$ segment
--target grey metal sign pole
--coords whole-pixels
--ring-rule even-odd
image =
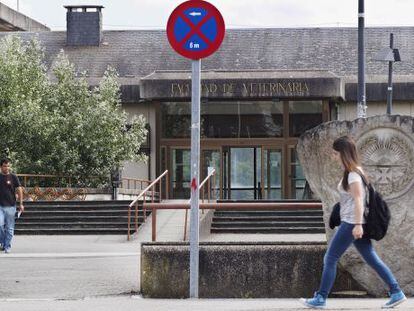
[[[199,193],[198,189],[199,181],[199,170],[200,148],[200,100],[201,78],[201,60],[192,60],[192,93],[191,126],[191,194],[190,233],[190,298],[198,298],[199,276]]]
[[[364,0],[359,0],[358,9],[358,95],[357,118],[366,118],[366,108],[367,110],[366,101],[365,73],[365,44],[364,40],[365,24],[365,19]]]
[[[388,78],[387,97],[387,114],[392,114],[392,101],[393,85],[392,81],[393,65],[393,61],[389,61],[389,73]],[[393,33],[391,33],[390,36],[390,48],[393,52],[393,48],[394,38]]]

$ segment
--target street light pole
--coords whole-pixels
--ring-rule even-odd
[[[389,70],[388,79],[387,98],[387,113],[388,115],[392,114],[392,100],[393,90],[392,79],[393,65],[393,61],[389,61]],[[394,36],[392,32],[390,35],[390,49],[393,50],[394,38]]]
[[[364,0],[359,0],[358,11],[358,95],[357,118],[366,118],[366,98],[365,77],[365,56],[364,35],[365,21],[364,4]]]

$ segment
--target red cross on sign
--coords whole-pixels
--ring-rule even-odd
[[[167,25],[167,34],[170,44],[175,51],[184,57],[196,60],[207,57],[214,53],[220,46],[224,38],[225,32],[225,26],[223,17],[216,7],[206,1],[198,0],[190,0],[179,5],[170,15]]]

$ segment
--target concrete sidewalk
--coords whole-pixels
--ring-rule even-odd
[[[90,236],[15,236],[11,254],[0,253],[0,273],[2,277],[0,284],[0,310],[16,311],[35,310],[135,310],[215,310],[303,310],[297,299],[211,299],[189,300],[164,300],[144,299],[137,294],[140,288],[139,279],[140,241],[126,241],[126,236]],[[378,310],[387,299],[330,299],[328,305],[331,310]],[[414,310],[414,298],[401,305],[401,310]],[[302,239],[309,240],[305,235],[294,239]],[[280,235],[272,238],[284,238]]]
[[[80,300],[13,300],[15,301],[0,299],[0,310],[15,311],[66,311],[70,310],[107,311],[119,310],[126,311],[134,311],[138,310],[143,311],[206,311],[216,310],[221,311],[254,311],[289,310],[309,310],[301,305],[298,299],[210,299],[191,300],[145,299],[139,296],[122,296],[120,297],[98,297]],[[385,303],[387,299],[329,299],[327,310],[380,310],[383,303]],[[397,310],[414,310],[414,299],[409,299],[408,301],[399,306]]]
[[[0,253],[0,273],[1,277],[0,288],[0,298],[7,299],[83,299],[87,297],[130,294],[139,292],[140,284],[140,238],[128,242],[126,236],[120,235],[53,236],[30,236],[18,235],[13,239],[12,253],[8,254]],[[286,236],[280,235],[260,237],[263,242],[263,238],[274,240],[286,240]],[[298,236],[293,240],[309,240],[309,237],[305,236]],[[219,241],[235,239],[231,235]],[[171,231],[180,232],[182,231],[171,228],[164,232]],[[245,241],[247,236],[239,238]],[[248,239],[259,238],[259,235]],[[182,219],[181,214],[177,218]],[[151,227],[149,222],[146,226]]]
[[[12,253],[8,254],[0,253],[0,297],[4,299],[82,299],[86,297],[114,295],[137,293],[140,287],[139,278],[140,247],[138,243],[128,242],[125,236],[114,235],[58,236],[26,236],[18,235],[13,239]],[[4,310],[0,305],[0,310]]]
[[[127,240],[127,235],[18,235],[13,238],[12,247],[12,253],[3,256],[30,254],[51,254],[86,253],[124,253],[139,254],[139,243]]]

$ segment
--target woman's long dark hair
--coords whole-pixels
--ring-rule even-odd
[[[367,178],[359,168],[357,168],[361,166],[355,143],[349,136],[344,136],[337,139],[333,142],[333,149],[340,153],[340,157],[344,167],[344,172],[342,182],[343,190],[349,191],[348,176],[350,172],[355,172],[363,176],[367,180]]]

